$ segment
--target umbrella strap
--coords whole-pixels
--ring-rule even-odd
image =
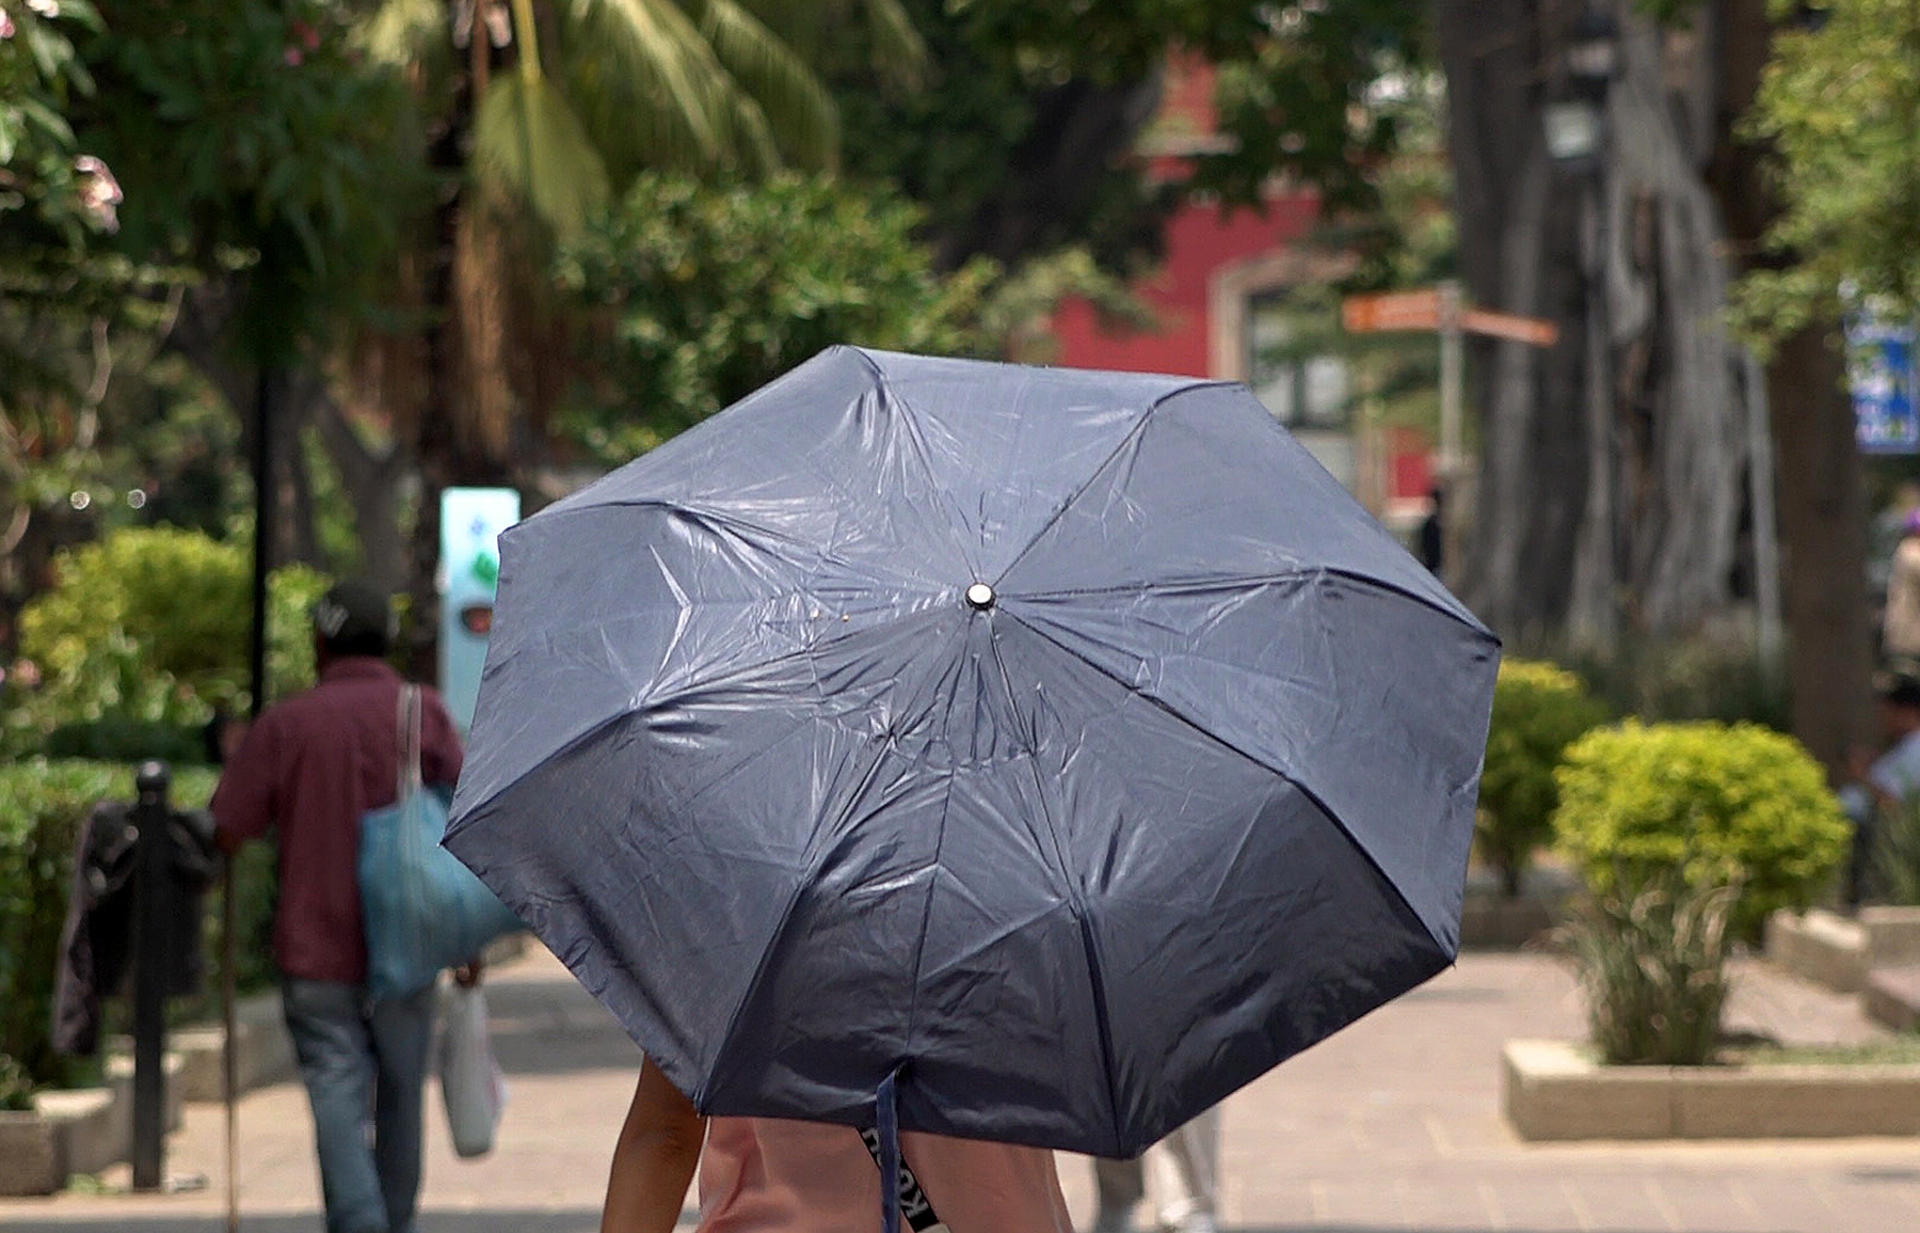
[[[923,1188],[903,1158],[900,1149],[897,1110],[897,1068],[882,1081],[876,1095],[876,1129],[862,1130],[861,1137],[880,1170],[883,1233],[899,1233],[902,1215],[914,1233],[947,1233]],[[890,1179],[895,1193],[888,1194]]]

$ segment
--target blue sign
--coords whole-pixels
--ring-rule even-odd
[[[519,493],[511,489],[453,488],[442,492],[440,581],[441,611],[439,646],[440,688],[455,721],[463,733],[471,725],[490,632],[499,567],[498,534],[520,519]]]
[[[1920,410],[1917,406],[1914,360],[1915,332],[1912,328],[1895,328],[1872,321],[1849,329],[1849,380],[1855,409],[1857,443],[1863,452],[1886,454],[1920,454]]]

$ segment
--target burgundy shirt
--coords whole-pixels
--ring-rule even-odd
[[[251,728],[223,774],[211,806],[220,830],[239,839],[257,838],[277,827],[279,840],[279,896],[274,934],[275,955],[283,973],[289,977],[360,984],[366,979],[367,962],[356,876],[361,816],[396,800],[400,755],[397,711],[402,677],[381,659],[351,656],[328,664],[315,688],[270,707]],[[457,732],[439,694],[422,687],[422,773],[426,784],[454,784],[463,763]]]

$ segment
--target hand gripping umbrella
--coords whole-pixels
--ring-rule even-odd
[[[495,627],[446,844],[504,898],[703,1112],[869,1124],[895,1110],[903,1128],[1127,1157],[1284,1059],[1445,968],[1456,954],[1465,868],[1499,647],[1494,637],[1378,527],[1238,383],[953,361],[838,347],[504,535]]]

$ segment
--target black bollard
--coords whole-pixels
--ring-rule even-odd
[[[163,1186],[165,1117],[165,1003],[168,981],[171,878],[168,791],[170,775],[165,763],[150,760],[139,767],[136,782],[139,797],[129,819],[137,830],[134,911],[133,1025],[135,1070],[133,1087],[132,1146],[133,1188],[138,1191],[158,1190]]]

